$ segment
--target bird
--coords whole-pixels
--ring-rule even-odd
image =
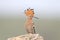
[[[30,9],[30,8],[26,10],[25,9],[25,14],[27,17],[27,19],[25,25],[26,31],[29,33],[36,33],[35,30],[33,19],[34,15],[34,9]]]

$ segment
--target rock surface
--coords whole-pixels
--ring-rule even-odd
[[[21,35],[16,37],[8,38],[8,40],[43,40],[43,37],[38,34],[24,34],[26,35]]]

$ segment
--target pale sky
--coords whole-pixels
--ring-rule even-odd
[[[24,16],[24,11],[25,9],[31,7],[29,8],[33,8],[35,12],[35,16],[41,17],[39,16],[44,17],[51,17],[49,18],[55,17],[59,17],[60,19],[60,0],[0,0],[0,17],[9,17],[14,16],[12,17],[20,16]]]

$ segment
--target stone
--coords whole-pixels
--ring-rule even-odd
[[[8,38],[8,40],[43,40],[43,37],[38,34],[24,34],[26,35],[21,35],[16,37]]]

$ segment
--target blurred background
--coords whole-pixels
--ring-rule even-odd
[[[60,40],[60,0],[0,0],[0,40],[6,40],[11,37],[19,36],[20,35],[26,34],[25,27],[24,26],[26,19],[26,17],[24,13],[24,10],[28,8],[33,8],[35,12],[35,16],[39,18],[40,19],[34,19],[36,18],[33,19],[35,24],[36,29],[35,27],[36,31],[36,33],[38,33],[45,38],[43,39],[46,40]]]

